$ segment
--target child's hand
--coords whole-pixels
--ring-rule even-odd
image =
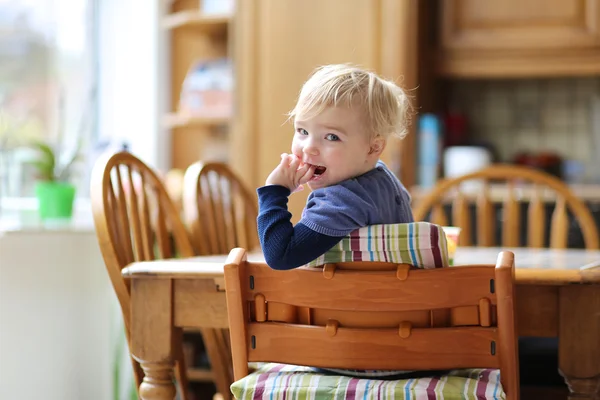
[[[266,181],[266,185],[280,185],[288,188],[292,192],[294,192],[301,189],[303,184],[307,183],[313,176],[315,167],[303,163],[297,156],[284,153],[281,156],[281,163],[271,172]]]

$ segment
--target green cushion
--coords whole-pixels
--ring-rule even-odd
[[[500,371],[495,369],[478,369],[456,370],[443,375],[395,380],[382,380],[330,375],[316,372],[315,368],[273,363],[265,363],[259,365],[257,370],[231,385],[231,391],[237,400],[267,399],[272,400],[333,400],[376,399],[380,400],[425,399],[462,400],[502,399],[506,398],[500,383]]]

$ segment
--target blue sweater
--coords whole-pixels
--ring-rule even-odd
[[[389,169],[380,160],[375,168],[360,176],[346,180],[335,185],[315,190],[309,196],[301,220],[294,227],[291,222],[291,214],[286,207],[290,193],[289,189],[276,185],[265,186],[257,189],[259,201],[258,229],[259,237],[266,262],[271,268],[281,270],[293,269],[308,263],[326,252],[351,232],[359,228],[370,225],[414,222],[410,205],[410,197],[404,187]]]

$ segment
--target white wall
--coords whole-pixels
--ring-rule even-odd
[[[94,231],[90,228],[81,230],[46,231],[33,229],[13,232],[0,232],[0,399],[38,400],[107,400],[112,398],[112,373],[115,354],[115,324],[120,314],[100,253]]]
[[[131,146],[131,151],[153,167],[163,170],[170,165],[169,141],[160,126],[161,117],[167,107],[169,101],[165,84],[167,62],[165,33],[159,26],[159,19],[163,2],[158,0],[99,0],[99,22],[100,26],[99,45],[100,49],[99,132],[101,137],[108,137],[129,142]]]

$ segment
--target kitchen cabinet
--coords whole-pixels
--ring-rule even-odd
[[[600,0],[444,0],[437,3],[439,27],[436,55],[439,75],[451,77],[523,77],[592,75],[600,73]]]
[[[398,81],[414,97],[417,84],[417,0],[353,0],[350,7],[347,0],[258,0],[254,1],[239,1],[234,20],[234,59],[236,86],[235,111],[231,129],[230,164],[248,185],[253,188],[263,185],[266,178],[279,161],[281,152],[290,152],[293,127],[287,120],[287,112],[293,108],[301,86],[316,66],[333,63],[352,63],[376,71],[386,77]],[[383,158],[404,180],[406,185],[411,185],[414,177],[414,131],[402,141],[390,141]],[[295,221],[299,219],[308,191],[291,195],[289,207]]]

